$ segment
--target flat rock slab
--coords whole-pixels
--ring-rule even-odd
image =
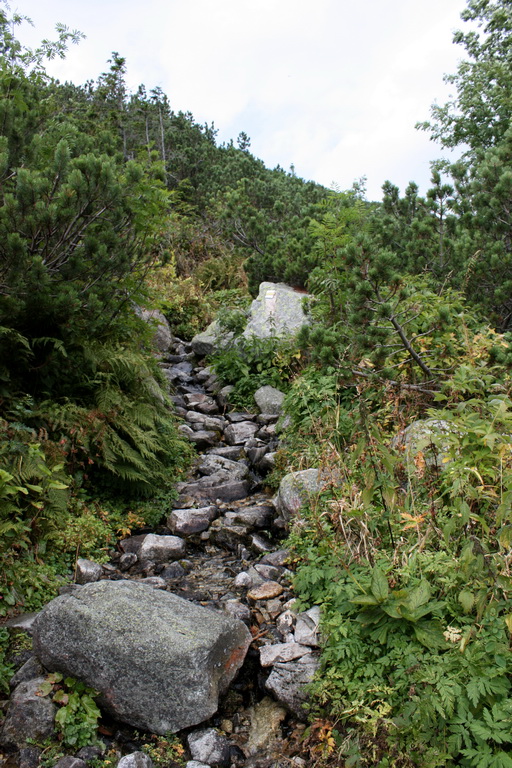
[[[267,581],[248,592],[247,597],[255,601],[271,599],[279,596],[284,590],[283,586],[274,581]]]
[[[243,623],[222,613],[210,611],[167,592],[149,589],[132,581],[102,581],[86,585],[75,593],[61,596],[52,601],[41,611],[34,625],[34,652],[47,669],[76,677],[100,692],[99,704],[120,720],[138,728],[160,734],[177,731],[204,721],[214,714],[218,706],[218,697],[227,687],[242,664],[252,637]]]

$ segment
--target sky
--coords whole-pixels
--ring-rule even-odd
[[[60,22],[87,35],[79,45],[71,47],[65,60],[49,62],[47,69],[51,75],[80,84],[106,71],[113,50],[127,60],[127,85],[134,91],[143,82],[149,90],[159,85],[168,96],[173,111],[190,111],[199,123],[215,124],[219,142],[235,140],[242,130],[251,138],[251,151],[269,167],[293,168],[298,176],[341,190],[350,188],[354,181],[366,175],[368,199],[381,200],[381,185],[388,179],[403,189],[413,179],[424,193],[428,188],[431,161],[442,156],[439,146],[431,141],[427,133],[415,129],[416,122],[428,119],[431,103],[444,103],[451,94],[442,74],[455,72],[464,50],[452,43],[453,31],[464,26],[459,17],[466,0],[142,0],[9,0],[10,8],[33,19],[34,28],[24,25],[15,33],[27,45],[34,46],[44,38],[55,38],[55,23]]]

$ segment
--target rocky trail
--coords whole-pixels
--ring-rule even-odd
[[[61,591],[84,607],[88,597],[106,591],[105,583],[121,585],[123,591],[117,592],[115,612],[129,590],[137,589],[137,612],[140,607],[140,587],[147,598],[146,615],[160,611],[158,592],[183,598],[191,608],[192,635],[211,613],[233,623],[219,631],[247,635],[247,639],[233,641],[232,657],[243,644],[245,659],[236,676],[225,685],[220,680],[218,702],[201,714],[201,694],[186,692],[201,678],[216,673],[207,667],[213,663],[194,650],[179,663],[192,669],[192,683],[186,676],[173,681],[171,693],[158,686],[148,695],[151,699],[171,695],[181,702],[171,729],[182,741],[189,768],[210,766],[268,768],[306,765],[301,753],[306,694],[304,688],[318,666],[318,610],[296,613],[291,585],[292,575],[287,552],[282,545],[286,529],[285,519],[265,488],[265,474],[273,467],[278,441],[278,423],[282,394],[267,386],[257,393],[254,413],[241,413],[228,409],[229,388],[222,388],[212,371],[204,366],[189,344],[173,339],[160,364],[169,382],[176,411],[183,421],[179,429],[200,451],[188,478],[177,486],[179,495],[162,526],[121,540],[106,566],[82,559],[77,562],[75,582]],[[51,731],[53,713],[34,714],[35,708],[48,700],[37,696],[37,683],[45,672],[32,656],[12,682],[14,689],[0,736],[6,752],[0,765],[34,768],[40,764],[40,749],[26,744],[29,736],[37,739]],[[113,703],[102,727],[104,743],[121,768],[151,768],[151,758],[140,751],[141,737],[130,725],[152,722],[137,714],[120,717]],[[46,668],[62,668],[51,663],[63,635],[73,635],[73,618],[53,616],[36,620],[35,644]],[[100,755],[97,747],[86,747],[54,764],[61,768],[83,768]],[[61,652],[75,658],[81,655],[81,647]],[[222,654],[233,639],[216,641]],[[148,686],[137,678],[133,696]],[[94,627],[96,603],[87,624]],[[198,605],[209,614],[193,614]],[[131,661],[144,669],[144,658]],[[132,622],[131,608],[128,604],[128,625]],[[163,719],[158,733],[167,730]],[[45,631],[50,639],[45,650]],[[121,670],[118,677],[132,675]],[[145,677],[155,674],[146,668]],[[32,624],[21,619],[17,625]]]

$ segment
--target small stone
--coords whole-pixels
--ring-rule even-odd
[[[247,625],[249,625],[251,620],[251,612],[249,608],[245,605],[239,601],[235,599],[229,599],[224,604],[224,608],[227,613],[232,616],[242,621]]]
[[[275,566],[277,567],[282,566],[287,562],[290,556],[289,550],[279,550],[267,553],[262,557],[260,562]]]
[[[181,563],[177,562],[173,562],[165,567],[160,573],[161,577],[169,581],[177,581],[182,578],[183,578],[186,572],[184,568]]]
[[[122,554],[119,560],[119,569],[124,572],[130,569],[138,560],[137,555],[133,552],[127,552]]]
[[[159,576],[150,576],[142,579],[137,582],[143,585],[155,589],[166,589],[167,585],[166,581],[163,577]]]
[[[153,768],[153,762],[149,756],[142,752],[138,751],[127,755],[121,758],[117,765],[117,768]]]
[[[249,439],[254,436],[255,433],[258,429],[257,425],[249,421],[244,421],[242,422],[229,424],[224,433],[225,438],[227,445],[237,445],[245,443]]]
[[[18,758],[19,768],[38,768],[40,762],[41,750],[36,747],[31,746],[29,747],[24,747],[19,750]]]
[[[83,558],[79,558],[76,563],[76,582],[81,585],[98,581],[101,577],[103,573],[102,566],[95,562]]]
[[[54,764],[54,768],[87,768],[86,762],[83,760],[73,756],[68,755],[61,758]],[[142,768],[142,766],[139,767]]]
[[[318,630],[320,619],[320,606],[314,606],[313,608],[301,613],[297,617],[295,632],[295,638],[297,642],[308,646],[317,647],[319,644],[319,634]]]
[[[311,652],[310,648],[301,645],[297,643],[281,643],[279,644],[267,645],[260,647],[260,662],[262,667],[272,666],[277,663],[285,663],[302,657]]]
[[[179,559],[185,555],[185,542],[180,538],[176,536],[171,536],[151,534],[147,534],[144,538],[138,554],[140,561],[145,562],[166,563],[170,561]]]
[[[230,753],[228,740],[213,728],[209,728],[195,731],[189,734],[187,739],[190,751],[193,759],[207,764],[213,766],[227,766],[229,763],[229,757]]]
[[[234,582],[234,586],[238,588],[249,588],[253,586],[252,580],[248,572],[240,572],[235,578]]]
[[[262,563],[257,563],[254,567],[255,569],[262,578],[266,580],[272,580],[276,581],[280,577],[282,572],[281,569],[271,565]]]
[[[264,553],[268,552],[272,550],[272,545],[270,541],[265,537],[259,534],[256,534],[251,537],[251,544],[254,550],[259,553]]]
[[[248,591],[247,597],[255,601],[271,599],[279,596],[284,590],[282,586],[277,582],[269,581]]]
[[[39,696],[39,687],[46,680],[43,676],[18,684],[11,697],[8,710],[0,732],[0,744],[11,746],[23,747],[29,739],[40,741],[50,736],[53,731],[56,706],[47,698]]]

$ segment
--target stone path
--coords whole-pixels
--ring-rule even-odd
[[[160,528],[121,540],[108,566],[81,560],[77,561],[76,584],[64,589],[80,589],[79,585],[103,579],[133,579],[155,589],[163,589],[217,611],[223,611],[245,622],[254,638],[240,674],[221,701],[218,713],[209,721],[181,736],[191,758],[187,768],[214,766],[258,768],[303,767],[299,736],[304,731],[306,694],[304,688],[318,666],[318,609],[302,613],[295,612],[287,550],[281,548],[286,526],[264,488],[264,475],[273,467],[278,441],[276,426],[279,414],[262,412],[244,413],[228,410],[229,388],[223,387],[212,372],[195,357],[189,345],[177,340],[160,363],[169,381],[177,414],[184,420],[179,430],[201,451],[187,479],[178,486],[179,497]],[[120,757],[138,744],[128,735],[120,739],[123,728],[109,740]]]

